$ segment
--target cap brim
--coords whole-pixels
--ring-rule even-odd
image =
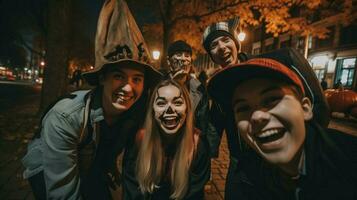
[[[121,59],[121,60],[113,62],[106,63],[106,64],[99,68],[99,67],[87,72],[83,73],[82,75],[85,80],[91,85],[94,86],[99,85],[99,75],[101,71],[110,66],[117,65],[115,66],[122,67],[126,67],[124,66],[131,67],[129,66],[139,67],[143,68],[145,71],[145,82],[147,82],[148,86],[151,87],[153,86],[161,80],[163,76],[162,73],[157,70],[152,66],[143,62],[138,61],[130,59]]]
[[[209,94],[213,99],[219,103],[224,106],[230,106],[231,104],[233,92],[239,83],[248,79],[255,78],[265,77],[283,79],[289,81],[285,76],[278,71],[276,71],[270,68],[266,68],[265,66],[260,66],[256,64],[236,64],[238,65],[233,65],[225,68],[218,72],[212,77],[208,80],[207,89]]]

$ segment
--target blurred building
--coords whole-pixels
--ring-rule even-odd
[[[354,9],[354,14],[350,16],[353,21],[346,26],[343,25],[345,20],[341,14],[322,19],[312,24],[315,26],[322,26],[329,29],[329,37],[322,39],[310,36],[304,37],[297,35],[284,34],[274,38],[271,34],[266,34],[262,26],[246,29],[245,30],[247,37],[242,43],[242,51],[250,54],[255,55],[286,47],[290,47],[298,49],[303,55],[307,52],[307,58],[315,72],[316,76],[320,81],[324,76],[328,84],[328,88],[332,88],[340,79],[344,87],[357,91],[357,37],[355,36],[357,32],[357,9]],[[215,66],[211,61],[208,55],[202,55],[197,57],[195,64],[199,70],[214,70]]]

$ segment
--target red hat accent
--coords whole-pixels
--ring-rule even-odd
[[[231,102],[231,96],[234,90],[238,83],[247,79],[256,77],[259,74],[268,76],[273,74],[285,79],[289,81],[295,85],[300,89],[303,94],[305,94],[305,92],[303,84],[297,73],[288,67],[281,63],[275,60],[266,58],[254,58],[242,63],[238,64],[227,67],[216,73],[208,82],[208,93],[218,102],[226,104]]]

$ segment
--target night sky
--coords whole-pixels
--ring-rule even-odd
[[[8,51],[8,49],[19,43],[15,42],[18,34],[22,37],[28,45],[32,46],[33,37],[43,32],[43,17],[46,6],[46,0],[0,0],[0,57]],[[73,16],[79,24],[74,27],[74,33],[75,40],[79,40],[93,43],[95,36],[98,16],[104,0],[78,0],[74,1],[74,8]],[[157,8],[153,0],[142,1],[136,0],[127,0],[128,5],[137,22],[139,27],[141,28],[143,24],[158,21],[153,10]]]

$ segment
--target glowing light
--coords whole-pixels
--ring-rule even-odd
[[[244,41],[244,40],[246,36],[247,35],[243,32],[240,32],[237,37],[240,42]]]
[[[152,53],[154,61],[155,60],[159,60],[160,56],[160,51],[154,50]]]
[[[45,65],[45,62],[43,61],[41,61],[40,65],[43,66]]]

